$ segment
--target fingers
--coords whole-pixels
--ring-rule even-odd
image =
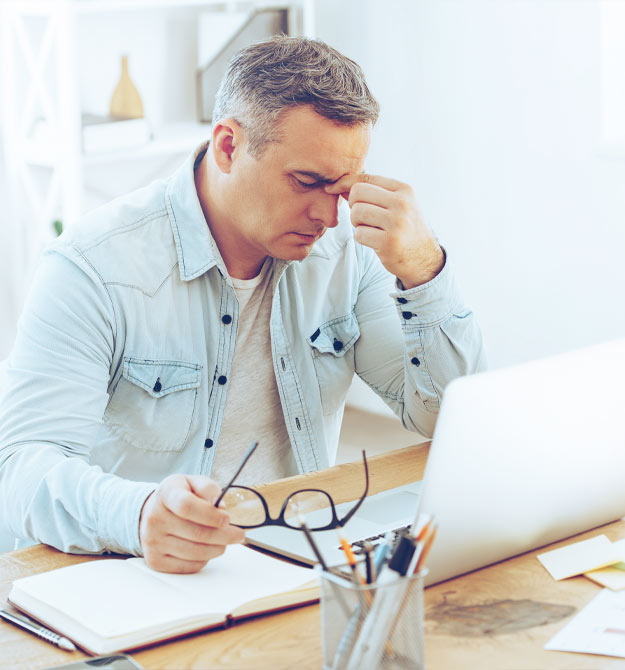
[[[391,228],[406,209],[406,198],[410,196],[409,187],[394,179],[362,173],[355,175],[349,175],[335,183],[326,187],[326,192],[339,191],[348,201],[351,211],[351,223],[356,227],[363,224],[387,230]]]
[[[178,476],[182,481],[175,480],[164,486],[160,497],[164,506],[177,517],[199,524],[220,528],[228,524],[229,520],[225,510],[214,507],[214,502],[218,495],[220,490],[218,486],[206,477],[201,478],[209,481],[203,484],[199,480],[202,476],[192,476],[186,477]],[[203,495],[196,494],[196,489],[200,491]]]
[[[354,237],[357,242],[363,245],[371,248],[378,253],[384,247],[386,234],[385,231],[366,225],[358,225],[354,233]]]
[[[362,182],[358,182],[352,186],[350,191],[348,201],[351,208],[356,204],[361,202],[374,204],[385,209],[392,209],[397,199],[395,195],[396,191],[392,191],[384,188],[378,185]]]
[[[217,483],[208,477],[201,475],[186,475],[186,479],[194,493],[213,505],[215,501],[219,496],[222,490]]]
[[[370,203],[358,202],[351,207],[350,217],[353,226],[357,227],[363,225],[374,227],[382,229],[387,229],[391,223],[391,219],[388,210]]]
[[[214,501],[219,493],[219,487],[207,477],[175,475],[165,479],[146,501],[141,514],[139,533],[141,544],[146,562],[153,569],[166,572],[197,572],[210,560],[222,554],[228,544],[242,542],[245,536],[244,531],[229,524],[229,518],[225,510],[214,507]]]
[[[152,569],[160,572],[182,574],[192,574],[200,571],[206,563],[206,561],[197,562],[193,561],[189,561],[166,555],[159,558],[156,562],[146,555],[145,559],[148,566]]]
[[[244,538],[244,531],[236,526],[228,525],[218,528],[194,523],[171,515],[170,518],[160,520],[163,529],[168,535],[194,543],[208,545],[226,545],[241,542]]]
[[[225,551],[227,545],[207,545],[190,542],[186,540],[172,536],[166,536],[161,545],[161,553],[164,558],[172,558],[192,563],[198,564],[200,568],[210,560],[221,556]]]
[[[325,187],[326,193],[339,194],[349,193],[356,184],[371,185],[389,191],[395,191],[400,190],[406,186],[406,185],[399,181],[391,178],[378,175],[372,175],[364,172],[360,173],[347,175],[336,182]]]

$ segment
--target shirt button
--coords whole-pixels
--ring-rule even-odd
[[[155,393],[159,393],[161,391],[162,387],[162,385],[159,378],[158,377],[154,385],[153,390]]]
[[[230,324],[232,320],[232,318],[230,315],[226,314],[221,319],[224,324]]]
[[[209,448],[213,446],[213,440],[209,438],[210,439],[206,439],[204,444],[205,448]]]
[[[420,366],[420,362],[419,358],[415,357],[414,356],[411,360],[411,363],[418,367]]]
[[[403,311],[402,314],[403,318],[407,320],[411,319],[413,317],[413,313],[409,311]]]
[[[398,303],[402,304],[406,304],[408,301],[407,299],[403,297],[399,297],[397,300]]]
[[[343,343],[340,341],[334,338],[333,347],[336,352],[341,351],[343,347]]]
[[[223,375],[220,375],[217,380],[220,385],[222,385],[226,384],[227,380],[227,377]]]

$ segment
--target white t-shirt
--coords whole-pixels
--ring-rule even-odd
[[[248,485],[266,482],[297,474],[297,469],[284,419],[274,372],[270,336],[270,318],[272,297],[270,289],[273,265],[272,259],[268,258],[257,277],[248,280],[232,279],[240,309],[236,344],[221,432],[216,445],[216,452],[210,477],[223,486],[230,480],[251,442],[256,439],[260,443],[235,483]]]

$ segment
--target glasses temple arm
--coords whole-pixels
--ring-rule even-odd
[[[352,509],[343,519],[338,522],[340,527],[343,527],[351,518],[359,508],[362,504],[367,496],[369,487],[369,479],[368,466],[364,449],[362,452],[365,471],[366,484],[365,489],[360,499]]]
[[[218,507],[221,501],[228,490],[232,486],[234,482],[241,472],[254,451],[258,445],[258,441],[256,440],[251,443],[239,466],[237,470],[231,479],[221,492],[215,503],[215,507]]]

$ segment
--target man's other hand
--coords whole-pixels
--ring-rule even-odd
[[[139,536],[146,562],[152,569],[163,572],[182,573],[193,573],[198,571],[211,559],[223,554],[227,545],[242,542],[244,538],[244,531],[229,524],[229,518],[224,508],[215,508],[214,503],[220,492],[220,487],[213,481],[204,475],[171,475],[163,480],[144,503],[139,524]]]
[[[341,195],[347,200],[351,210],[351,223],[356,228],[354,240],[374,250],[387,270],[401,280],[405,290],[428,282],[440,272],[445,262],[444,253],[431,232],[420,217],[412,188],[407,184],[385,177],[361,173],[348,175],[334,183],[325,187],[326,192]]]

